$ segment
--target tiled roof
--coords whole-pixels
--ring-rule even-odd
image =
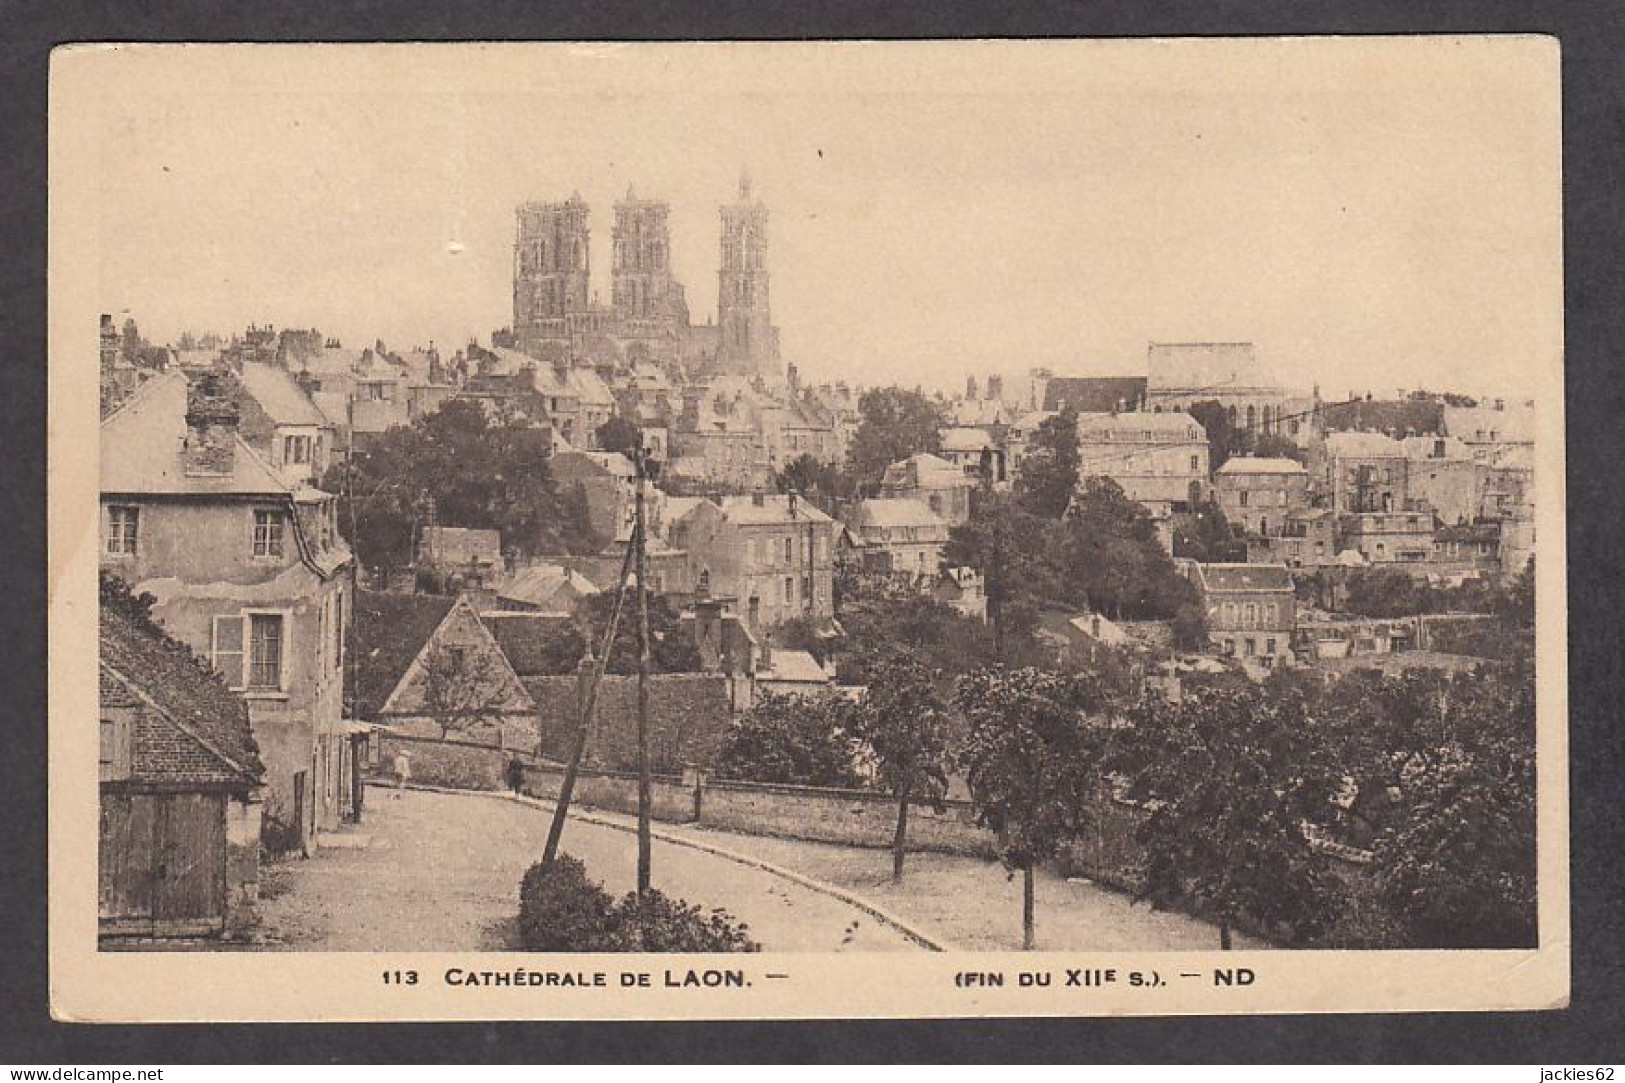
[[[1325,426],[1329,432],[1369,431],[1378,433],[1415,434],[1438,434],[1444,431],[1444,407],[1440,402],[1429,400],[1356,400],[1326,404],[1322,410]]]
[[[355,711],[358,717],[371,720],[380,711],[430,637],[443,621],[454,603],[452,598],[432,595],[387,593],[361,590],[355,594],[353,615],[356,657]]]
[[[1190,414],[1181,411],[1165,412],[1138,411],[1126,413],[1080,413],[1078,424],[1080,437],[1086,438],[1103,434],[1122,434],[1132,439],[1147,431],[1158,437],[1175,437],[1183,439],[1206,440],[1205,430]]]
[[[264,771],[249,723],[246,701],[229,691],[223,681],[185,647],[148,622],[103,604],[99,617],[100,681],[104,705],[146,708],[133,743],[133,773],[137,780],[194,783],[228,782],[258,784]]]
[[[285,369],[275,365],[255,363],[244,363],[240,374],[243,386],[274,423],[285,425],[325,426],[331,423]]]
[[[189,380],[183,373],[171,372],[151,379],[100,424],[100,488],[104,493],[287,496],[292,490],[240,436],[236,441],[232,473],[224,475],[187,476],[182,454],[187,432],[186,417]]]
[[[1205,590],[1225,592],[1292,591],[1293,585],[1289,571],[1284,565],[1266,564],[1197,564]]]

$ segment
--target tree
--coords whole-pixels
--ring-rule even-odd
[[[1033,435],[1031,447],[1024,458],[1014,486],[1017,498],[1026,511],[1039,517],[1058,520],[1063,516],[1077,491],[1081,459],[1077,429],[1078,415],[1073,406],[1067,405],[1058,414],[1042,421]]]
[[[1128,711],[1128,727],[1117,735],[1109,761],[1110,770],[1126,780],[1126,796],[1149,811],[1137,835],[1145,850],[1144,881],[1137,897],[1157,907],[1181,905],[1219,924],[1221,949],[1230,949],[1232,926],[1249,920],[1294,944],[1313,938],[1331,921],[1333,897],[1321,857],[1312,849],[1303,824],[1325,820],[1338,787],[1334,773],[1316,752],[1324,746],[1301,690],[1279,686],[1262,687],[1241,679],[1191,685],[1172,703],[1154,692],[1144,696]]]
[[[857,787],[864,782],[856,767],[859,743],[848,727],[849,703],[830,694],[802,697],[786,696],[763,692],[750,709],[734,720],[711,767],[719,778],[759,782],[834,787]]]
[[[809,453],[804,453],[780,469],[774,476],[774,488],[780,492],[795,492],[814,498],[821,498],[821,503],[827,508],[833,506],[834,501],[851,498],[854,489],[851,477],[836,465],[822,462]]]
[[[697,673],[702,668],[698,648],[693,635],[682,627],[680,614],[667,597],[646,591],[651,654],[651,673]],[[640,647],[636,620],[623,620],[611,645],[607,672],[614,674],[628,675],[637,673]],[[608,628],[615,601],[614,593],[606,591],[584,598],[578,606],[577,616],[590,635],[596,650]],[[629,587],[626,613],[638,613],[638,599],[634,588]],[[574,657],[578,660],[585,648],[585,639]]]
[[[619,414],[615,414],[597,428],[595,435],[600,448],[606,451],[619,452],[629,457],[640,448],[642,438],[640,430],[636,425]]]
[[[1087,477],[1063,525],[1063,532],[1045,548],[1046,558],[1054,563],[1055,596],[1117,619],[1172,619],[1181,607],[1196,603],[1195,590],[1179,573],[1157,537],[1155,526],[1142,504],[1127,497],[1117,482],[1105,477]]]
[[[908,809],[911,802],[927,802],[938,808],[946,794],[949,726],[947,707],[936,690],[930,671],[912,654],[896,650],[873,665],[865,694],[851,713],[854,733],[865,741],[877,760],[880,779],[899,802],[893,844],[893,881],[902,881],[907,844]]]
[[[1376,618],[1392,618],[1410,616],[1426,612],[1433,608],[1431,593],[1426,583],[1397,568],[1373,567],[1352,570],[1347,576],[1344,609],[1351,614]]]
[[[483,723],[500,725],[504,710],[508,706],[510,689],[503,669],[490,650],[448,644],[435,639],[422,656],[420,686],[422,714],[438,724],[441,739],[445,741],[452,732],[464,733]]]
[[[412,564],[417,535],[432,512],[435,521],[448,526],[500,530],[504,545],[525,554],[580,550],[591,545],[571,516],[565,514],[548,467],[549,442],[546,432],[519,418],[489,419],[477,401],[454,399],[410,425],[389,429],[345,464],[336,464],[324,478],[323,486],[341,496],[340,522],[365,564],[386,571]]]
[[[1036,628],[1039,599],[1055,598],[1057,568],[1052,549],[1058,526],[1026,510],[1012,495],[995,490],[987,483],[974,493],[968,520],[952,528],[942,554],[946,565],[970,567],[981,573],[993,639],[993,661],[1008,662]]]
[[[860,397],[858,409],[860,418],[849,449],[851,472],[858,487],[867,493],[876,490],[887,466],[921,452],[935,452],[940,449],[940,431],[944,418],[942,408],[916,390],[887,387],[868,390]]]
[[[1275,458],[1289,458],[1303,465],[1307,460],[1306,452],[1286,437],[1232,422],[1229,409],[1216,400],[1203,400],[1190,405],[1186,411],[1204,427],[1210,444],[1210,470],[1217,471],[1229,458],[1240,455]]]
[[[1229,522],[1222,509],[1215,501],[1198,503],[1191,511],[1176,517],[1173,535],[1173,557],[1188,558],[1204,563],[1247,562],[1246,544],[1235,527]]]
[[[1401,940],[1380,946],[1422,948],[1502,948],[1534,946],[1536,930],[1536,868],[1535,687],[1533,666],[1526,657],[1507,664],[1485,664],[1470,674],[1445,675],[1429,670],[1387,676],[1372,670],[1348,675],[1328,690],[1322,713],[1330,725],[1329,745],[1346,783],[1343,801],[1356,842],[1373,850],[1372,869],[1389,922]]]
[[[1101,784],[1101,768],[1106,746],[1106,726],[1092,718],[1105,712],[1110,703],[1103,687],[1087,674],[1064,675],[1030,668],[1011,670],[995,665],[960,678],[954,698],[970,729],[961,753],[979,822],[996,832],[1004,865],[1023,875],[1023,949],[1034,948],[1034,867],[1056,856],[1065,842],[1089,825]]]

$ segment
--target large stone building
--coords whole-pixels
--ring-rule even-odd
[[[1248,535],[1264,536],[1286,532],[1290,512],[1309,508],[1308,486],[1310,477],[1304,467],[1293,459],[1237,456],[1229,459],[1215,472],[1214,485],[1217,502],[1230,523],[1242,527]]]
[[[803,616],[823,623],[833,616],[834,522],[810,503],[793,495],[756,494],[724,497],[718,502],[696,498],[671,507],[667,535],[670,544],[688,555],[694,593],[727,601],[754,632]]]
[[[1182,412],[1116,414],[1087,414],[1079,416],[1079,478],[1108,477],[1115,481],[1128,497],[1144,504],[1156,519],[1165,519],[1175,511],[1182,511],[1206,498],[1209,482],[1209,445],[1205,430],[1194,418]]]
[[[669,203],[639,197],[630,189],[614,209],[610,304],[601,304],[592,291],[590,209],[579,193],[559,202],[529,202],[517,207],[513,276],[513,326],[492,336],[494,345],[511,347],[540,360],[592,366],[620,366],[649,362],[699,375],[721,372],[780,383],[778,333],[771,320],[767,255],[767,208],[751,192],[748,178],[741,181],[738,200],[720,208],[721,228],[718,313],[716,323],[692,324],[685,289],[673,274]]]

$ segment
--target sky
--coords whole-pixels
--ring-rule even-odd
[[[233,332],[252,322],[319,329],[352,345],[456,347],[510,323],[514,206],[579,193],[591,204],[593,288],[607,300],[612,204],[628,190],[670,201],[673,260],[696,323],[715,316],[719,205],[733,198],[742,169],[770,210],[772,302],[784,354],[808,379],[963,388],[966,376],[1047,367],[1062,375],[1143,374],[1149,341],[1253,341],[1264,367],[1295,388],[1320,383],[1327,395],[1419,387],[1522,396],[1561,362],[1560,166],[1556,45],[1537,37],[828,45],[133,47],[88,58],[97,79],[99,297],[104,311],[134,316],[147,338],[165,342],[183,330]]]

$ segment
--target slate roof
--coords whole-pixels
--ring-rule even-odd
[[[1434,400],[1357,400],[1326,404],[1322,411],[1327,432],[1354,431],[1406,434],[1442,434],[1444,430],[1444,405]]]
[[[1122,403],[1131,408],[1145,401],[1148,381],[1146,377],[1052,377],[1046,382],[1043,409],[1048,412],[1056,412],[1069,405],[1080,413],[1107,412],[1119,409]]]
[[[99,683],[103,706],[145,707],[142,725],[137,726],[132,743],[132,769],[136,781],[176,783],[230,783],[259,785],[264,771],[250,726],[246,701],[229,691],[222,680],[184,646],[166,635],[156,626],[104,604],[99,615]]]
[[[266,461],[238,436],[231,475],[187,476],[182,457],[185,438],[188,378],[177,370],[148,380],[119,408],[100,423],[100,490],[105,493],[185,495],[245,495],[286,497],[291,491]]]
[[[1243,456],[1229,458],[1219,470],[1218,474],[1251,475],[1303,474],[1307,472],[1304,466],[1292,459]]]
[[[1403,458],[1405,454],[1404,447],[1396,440],[1379,432],[1336,432],[1328,435],[1325,440],[1325,454],[1331,458]]]
[[[772,494],[763,494],[762,503],[759,507],[751,495],[731,495],[722,497],[720,506],[730,521],[742,525],[782,525],[792,523],[827,523],[833,520],[804,498],[796,500],[795,515],[791,515],[788,495]]]
[[[1198,564],[1197,568],[1205,591],[1215,592],[1293,591],[1293,585],[1289,571],[1284,565],[1266,564]]]
[[[854,526],[873,526],[885,528],[920,527],[925,528],[945,526],[944,521],[923,502],[912,498],[872,498],[859,502],[852,511]]]
[[[243,387],[273,422],[282,425],[302,425],[326,427],[332,423],[284,368],[278,366],[258,363],[244,363],[240,375]]]
[[[530,566],[518,572],[497,590],[497,597],[556,612],[567,613],[582,596],[600,593],[599,588],[586,576],[580,572],[549,564]]]
[[[431,595],[390,593],[361,590],[355,594],[353,614],[356,657],[355,714],[365,720],[376,717],[430,637],[443,621],[455,602],[453,598]]]
[[[827,684],[831,683],[828,675],[809,652],[798,650],[788,650],[772,649],[771,654],[771,665],[769,669],[757,673],[758,682],[806,683]]]

